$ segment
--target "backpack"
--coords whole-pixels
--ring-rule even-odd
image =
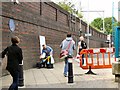
[[[81,45],[82,49],[86,49],[87,47],[87,45],[85,41],[81,41]]]

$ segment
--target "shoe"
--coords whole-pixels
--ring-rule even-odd
[[[45,66],[42,67],[45,68]]]
[[[67,75],[64,75],[64,77],[67,77]]]
[[[67,77],[67,74],[64,74],[64,77]]]

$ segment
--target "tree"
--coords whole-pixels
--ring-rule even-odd
[[[112,17],[108,17],[104,19],[104,23],[105,33],[108,34],[112,34],[112,30],[113,32],[112,27]],[[98,28],[96,29],[100,29],[98,30],[101,31],[103,27],[103,22],[102,18],[98,18],[94,19],[91,23],[92,26]],[[117,20],[114,18],[113,17],[114,21],[114,26],[117,26]]]
[[[120,22],[118,22],[117,25],[120,26]]]
[[[113,32],[112,27],[112,17],[108,17],[104,19],[105,23],[105,33],[110,34],[112,34],[112,30]],[[114,18],[114,26],[117,26],[117,23],[116,25],[117,21],[114,17],[113,20]]]
[[[103,28],[103,20],[101,18],[98,18],[94,19],[91,23],[91,25],[95,27],[100,30]]]
[[[64,2],[60,2],[57,4],[65,10],[72,14],[74,14],[78,16],[80,18],[82,18],[83,17],[81,13],[79,13],[79,11],[75,9],[75,4],[71,4],[73,3],[67,1],[67,0],[62,1]]]

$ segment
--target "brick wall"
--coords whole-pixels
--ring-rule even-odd
[[[2,4],[2,14],[0,15],[2,18],[2,47],[3,45],[2,50],[6,48],[6,46],[10,45],[11,44],[10,39],[12,35],[17,35],[21,40],[20,46],[23,50],[24,60],[24,69],[28,69],[34,67],[36,63],[36,62],[39,58],[39,35],[41,35],[45,36],[46,40],[46,43],[51,46],[54,50],[54,54],[55,62],[59,62],[60,61],[58,57],[59,55],[60,50],[59,46],[62,40],[66,37],[66,33],[69,32],[71,32],[75,41],[78,42],[79,38],[79,25],[80,23],[78,18],[74,17],[75,18],[75,23],[70,24],[70,15],[69,13],[65,11],[57,5],[51,2],[22,2],[19,4],[18,5],[11,2],[5,2],[3,3]],[[94,47],[101,47],[101,45],[102,43],[104,47],[105,45],[105,43],[103,41],[106,37],[107,36],[101,33],[100,33],[93,29],[91,29],[91,33],[92,31],[94,36],[90,37],[90,47],[93,46],[93,42],[94,43]],[[12,18],[15,22],[15,24],[16,28],[14,32],[11,32],[9,29],[8,23],[10,18]],[[85,22],[82,21],[81,25],[82,25],[83,34],[86,33],[87,26]],[[97,35],[98,32],[101,35]],[[71,27],[72,29],[69,28]]]

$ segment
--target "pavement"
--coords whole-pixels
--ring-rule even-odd
[[[74,83],[68,84],[68,77],[64,77],[63,72],[64,66],[64,62],[55,63],[54,66],[54,68],[52,69],[43,68],[39,69],[35,68],[27,70],[24,70],[24,82],[25,86],[23,87],[18,87],[21,88],[119,88],[119,84],[116,82],[115,81],[115,77],[116,76],[112,75],[112,71],[111,67],[110,69],[92,69],[93,72],[97,74],[98,75],[90,75],[84,74],[89,70],[83,70],[83,69],[79,67],[79,63],[77,61],[73,61],[73,69],[74,79],[73,77]],[[10,85],[12,81],[12,79],[10,75],[6,75],[8,76],[3,76],[0,80],[1,83],[2,81],[2,88],[8,88]]]

